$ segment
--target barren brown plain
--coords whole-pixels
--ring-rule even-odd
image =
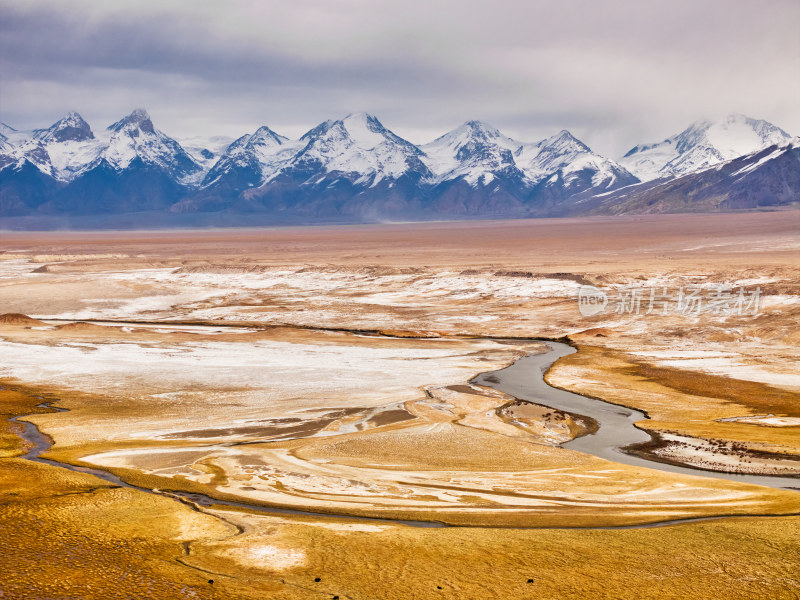
[[[714,472],[800,476],[800,211],[760,213],[173,232],[0,233],[0,452],[0,598],[796,598],[800,592],[800,492],[618,463],[559,447],[591,426],[585,420],[469,383],[473,376],[547,349],[537,338],[568,339],[579,351],[558,361],[545,376],[551,385],[647,412],[637,426],[656,435],[640,456]],[[577,292],[583,284],[609,289],[710,288],[722,284],[761,291],[757,314],[605,312],[586,318],[578,311]],[[54,442],[42,457],[113,473],[139,489],[22,457],[31,447],[21,436],[28,420]],[[174,491],[192,492],[243,506],[178,499]],[[719,519],[640,528],[624,528],[697,516]],[[292,514],[258,511],[256,507],[282,507],[314,514]],[[442,523],[437,529],[413,526],[397,520]]]

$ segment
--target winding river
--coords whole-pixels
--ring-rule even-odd
[[[276,507],[269,507],[246,503],[216,499],[202,494],[171,490],[152,489],[129,484],[111,472],[94,468],[69,464],[41,457],[52,445],[50,438],[42,433],[35,424],[25,420],[23,415],[8,420],[25,425],[21,437],[34,446],[26,453],[18,458],[25,459],[44,464],[68,469],[72,471],[90,474],[114,485],[163,496],[197,507],[209,507],[213,505],[238,508],[275,515],[295,515],[334,518],[345,518],[350,521],[356,521],[397,523],[414,527],[431,528],[444,527],[444,524],[436,522],[374,518],[370,517],[348,516]],[[68,410],[52,406],[49,402],[38,405],[60,411]]]
[[[481,374],[472,379],[472,383],[493,388],[520,399],[594,419],[598,425],[597,431],[564,443],[562,447],[587,453],[615,462],[683,474],[726,479],[784,489],[800,490],[800,478],[722,473],[656,462],[625,452],[625,446],[650,440],[650,435],[633,424],[648,417],[642,412],[551,387],[544,380],[544,373],[557,359],[577,351],[570,346],[559,342],[545,341],[551,350],[544,353],[525,356],[504,369]],[[114,485],[168,497],[191,505],[198,509],[214,505],[243,508],[252,511],[274,514],[300,515],[377,522],[388,522],[417,527],[443,527],[447,525],[435,522],[402,520],[361,517],[264,506],[216,499],[200,494],[169,490],[150,489],[129,484],[108,471],[65,463],[41,457],[51,446],[52,441],[22,415],[9,420],[17,421],[25,427],[21,435],[33,447],[20,458],[93,475]],[[604,527],[579,527],[583,529],[630,529],[647,528],[688,522],[727,518],[723,515],[671,520],[645,524]],[[45,403],[38,405],[60,411],[67,410]]]
[[[516,398],[594,419],[599,426],[596,432],[579,437],[563,444],[562,447],[582,452],[615,462],[676,473],[730,480],[784,489],[800,490],[800,477],[725,473],[653,461],[625,451],[626,447],[651,440],[650,434],[634,425],[636,422],[649,419],[645,413],[625,407],[552,387],[544,381],[544,374],[555,361],[562,357],[576,352],[575,348],[563,343],[547,341],[550,351],[521,358],[505,369],[481,374],[473,379],[472,383],[493,388],[506,393]]]

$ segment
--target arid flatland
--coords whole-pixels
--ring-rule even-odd
[[[548,351],[541,338],[569,340],[579,351],[558,361],[545,376],[550,385],[646,412],[638,427],[653,434],[653,442],[636,450],[649,460],[723,473],[800,477],[800,237],[800,210],[761,213],[213,231],[81,233],[2,233],[0,263],[0,401],[2,409],[0,592],[10,597],[124,597],[130,593],[158,598],[511,598],[715,598],[793,598],[800,592],[797,564],[800,494],[794,490],[628,465],[559,447],[593,426],[579,416],[524,402],[469,381],[479,373],[501,369],[523,355]],[[580,288],[710,290],[720,286],[758,291],[758,309],[740,314],[616,310],[583,317],[577,304]],[[33,423],[53,441],[43,458],[107,471],[140,488],[121,487],[95,476],[25,459],[24,421]],[[278,507],[331,515],[276,514],[223,504],[200,505],[169,495],[171,490],[261,507]],[[728,517],[642,529],[602,529],[691,518]],[[392,522],[397,519],[450,525],[429,529]]]

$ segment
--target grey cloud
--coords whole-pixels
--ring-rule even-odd
[[[659,140],[699,118],[736,111],[768,119],[794,133],[800,133],[800,38],[800,5],[794,0],[767,0],[757,5],[741,0],[651,2],[570,0],[564,2],[495,0],[423,1],[310,0],[306,2],[141,1],[137,3],[39,0],[22,3],[0,0],[0,120],[24,127],[44,125],[70,108],[82,112],[95,126],[109,122],[136,105],[147,105],[160,129],[176,134],[239,134],[265,123],[287,135],[297,135],[324,119],[357,110],[373,112],[399,134],[421,143],[468,119],[479,118],[523,139],[536,140],[565,127],[600,152],[616,156],[637,142]]]

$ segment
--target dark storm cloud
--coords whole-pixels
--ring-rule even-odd
[[[775,0],[760,3],[726,0],[655,2],[614,1],[518,2],[507,0],[369,2],[364,0],[250,1],[228,2],[145,0],[138,3],[38,0],[23,3],[0,0],[0,119],[21,127],[43,126],[71,108],[80,111],[98,128],[139,104],[148,107],[160,129],[176,134],[238,134],[264,123],[293,136],[323,120],[357,110],[373,112],[398,133],[422,143],[469,118],[483,119],[520,138],[534,140],[567,127],[602,152],[617,155],[636,142],[658,140],[699,118],[736,111],[771,120],[794,133],[800,133],[800,40],[800,2]]]

